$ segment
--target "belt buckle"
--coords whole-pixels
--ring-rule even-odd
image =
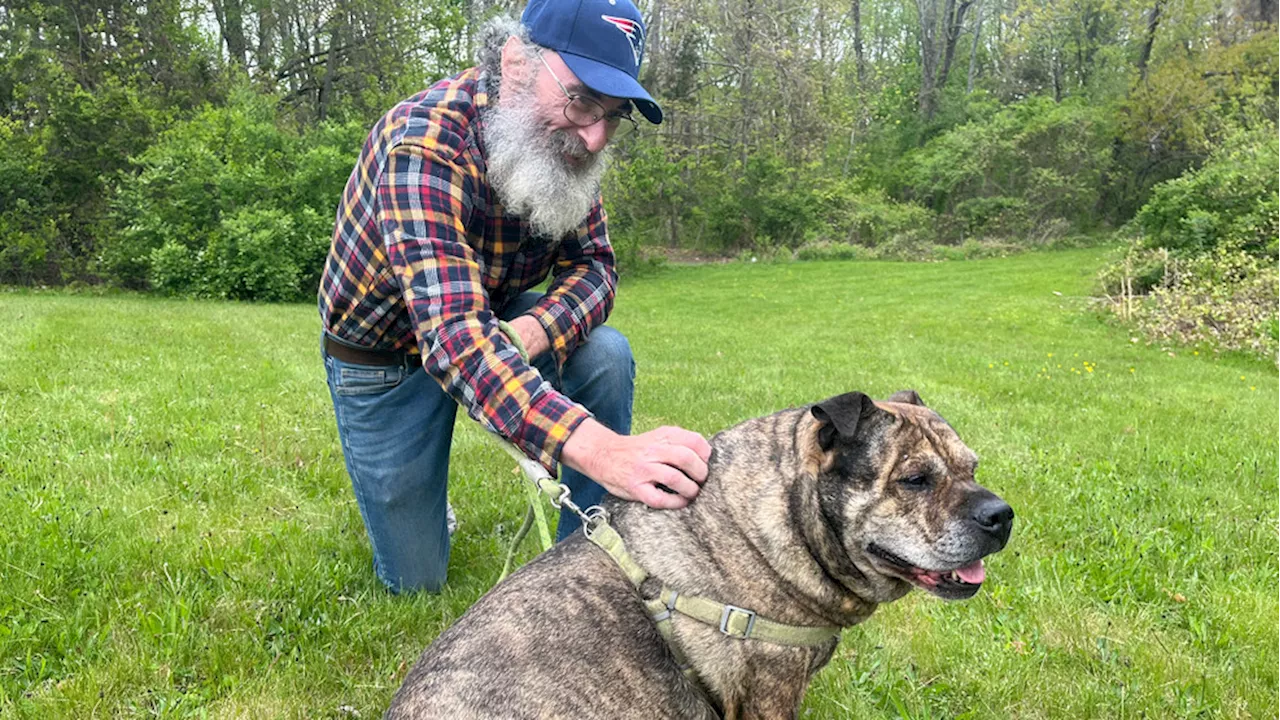
[[[731,637],[735,637],[745,639],[750,637],[756,620],[756,613],[748,609],[726,604],[723,610],[719,628],[721,633]],[[744,632],[740,635],[733,632],[727,627],[732,614],[735,612],[743,614],[748,617],[747,626]]]

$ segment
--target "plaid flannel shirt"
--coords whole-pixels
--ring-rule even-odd
[[[604,211],[598,200],[581,227],[558,242],[533,235],[523,222],[505,213],[487,182],[481,110],[489,102],[485,79],[473,67],[397,105],[373,127],[350,178],[338,210],[333,241],[320,284],[319,308],[326,331],[341,342],[368,349],[418,351],[425,369],[474,418],[553,471],[569,435],[590,413],[551,387],[525,360],[498,327],[496,314],[507,302],[554,273],[549,288],[530,313],[544,327],[559,367],[594,327],[604,322],[612,308],[617,279]]]

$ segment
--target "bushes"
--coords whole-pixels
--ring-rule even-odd
[[[1280,211],[1277,199],[1280,186],[1275,166],[1280,149],[1273,132],[1257,135],[1237,134],[1200,169],[1156,186],[1149,201],[1140,209],[1132,222],[1141,235],[1141,245],[1147,248],[1167,248],[1175,253],[1188,256],[1209,251],[1220,246],[1229,245],[1258,256],[1275,257],[1277,250],[1277,215]]]
[[[1251,135],[1237,134],[1202,167],[1156,186],[1148,203],[1142,207],[1129,228],[1134,235],[1124,256],[1104,268],[1099,277],[1105,293],[1113,297],[1112,308],[1150,338],[1211,346],[1218,349],[1246,350],[1276,359],[1277,295],[1280,290],[1280,275],[1276,263],[1278,220],[1276,158],[1279,150],[1273,129]],[[1147,292],[1145,299],[1132,297]]]
[[[102,253],[102,270],[111,280],[126,287],[151,288],[171,293],[254,300],[289,300],[313,296],[332,232],[332,214],[359,149],[364,127],[356,125],[326,125],[302,135],[278,127],[272,99],[246,90],[235,93],[226,107],[208,108],[170,130],[135,160],[139,172],[122,180],[113,203],[113,216],[122,229]]]
[[[878,188],[861,192],[849,192],[833,200],[839,206],[832,209],[833,222],[849,242],[868,247],[877,247],[896,240],[900,242],[903,236],[926,237],[931,234],[936,217],[929,210],[913,203],[894,201]]]
[[[149,279],[152,288],[165,293],[248,300],[280,301],[297,299],[315,291],[316,283],[300,284],[301,280],[318,273],[328,247],[328,236],[301,230],[294,217],[281,210],[250,207],[241,209],[221,222],[217,232],[209,234],[207,247],[197,250],[170,240],[149,254]],[[315,215],[311,208],[302,208],[302,218]],[[303,226],[316,224],[303,221]]]
[[[45,210],[49,202],[47,187],[49,176],[48,167],[43,161],[43,147],[30,136],[23,133],[19,122],[0,116],[0,282],[19,282],[44,275],[52,254],[56,253],[57,225]]]
[[[1018,240],[1031,236],[1046,223],[1064,220],[1076,230],[1091,228],[1104,174],[1110,162],[1111,133],[1104,108],[1090,107],[1074,99],[1055,104],[1050,98],[1035,97],[1001,110],[987,119],[971,121],[939,136],[902,159],[900,175],[904,195],[915,198],[949,220],[940,227],[939,241],[956,242],[972,237],[1001,237]]]

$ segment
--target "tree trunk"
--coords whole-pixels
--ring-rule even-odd
[[[861,0],[852,0],[851,11],[853,30],[853,47],[855,55],[856,74],[860,93],[864,87],[866,77],[865,62],[862,37],[861,16]]]
[[[979,7],[977,11],[977,15],[971,47],[967,77],[966,90],[966,94],[971,94],[973,90],[976,68],[976,58],[977,52],[981,39],[981,31],[984,12],[984,8]]]
[[[918,100],[920,114],[926,123],[932,120],[936,108],[935,87],[938,55],[936,47],[937,7],[937,0],[916,0],[918,14],[919,34],[918,38],[921,56],[921,83]]]
[[[1164,0],[1156,0],[1149,14],[1146,34],[1138,61],[1138,67],[1140,75],[1140,81],[1146,83],[1148,66],[1152,50]]]
[[[663,32],[663,21],[665,6],[665,0],[657,0],[653,4],[649,17],[646,23],[646,34],[644,39],[645,69],[645,76],[642,85],[654,93],[661,92],[662,82],[661,72],[666,64],[664,55],[666,54],[665,39]]]
[[[258,21],[258,44],[256,52],[256,58],[257,70],[261,77],[271,79],[275,69],[276,51],[275,42],[277,31],[277,21],[274,9],[271,4],[270,0],[263,0],[257,9]]]
[[[230,61],[233,67],[245,68],[247,45],[244,29],[242,0],[212,0],[216,20],[219,25],[221,36],[225,43]]]
[[[333,101],[333,91],[334,79],[339,68],[339,59],[342,42],[342,31],[349,20],[346,16],[333,20],[334,26],[329,39],[329,49],[326,60],[323,80],[319,95],[317,113],[317,121],[322,122],[327,119],[329,108]]]
[[[948,0],[947,7],[947,13],[944,19],[946,26],[946,31],[943,65],[935,86],[940,90],[945,87],[954,58],[956,48],[963,26],[964,17],[972,5],[972,0],[965,0],[956,5],[954,0]]]

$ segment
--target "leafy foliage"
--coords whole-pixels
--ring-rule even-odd
[[[350,171],[364,129],[356,123],[328,124],[302,134],[282,130],[275,122],[271,100],[243,89],[234,93],[226,107],[210,107],[170,130],[136,160],[139,172],[123,179],[113,205],[113,217],[122,229],[116,241],[103,249],[103,268],[110,278],[123,286],[156,288],[167,292],[239,299],[284,300],[309,296],[315,290],[332,229],[331,198],[340,192]]]
[[[1109,160],[1111,136],[1104,110],[1073,99],[1056,104],[1051,98],[1036,97],[1001,110],[988,119],[969,122],[944,133],[903,159],[906,191],[950,218],[942,237],[956,240],[989,235],[1010,238],[1027,238],[1035,228],[1053,220],[1065,219],[1074,227],[1089,228]]]
[[[1155,187],[1151,198],[1135,216],[1134,225],[1142,232],[1142,245],[1149,248],[1163,247],[1180,254],[1189,255],[1207,252],[1222,246],[1234,247],[1254,255],[1275,258],[1277,251],[1280,182],[1275,168],[1280,151],[1274,132],[1253,135],[1238,133],[1202,167]]]
[[[643,81],[667,109],[667,122],[619,142],[604,193],[622,266],[645,263],[655,246],[726,255],[789,256],[799,247],[857,246],[898,258],[962,257],[1046,244],[1126,224],[1162,188],[1144,223],[1178,202],[1164,182],[1205,164],[1214,150],[1238,134],[1253,143],[1276,130],[1278,77],[1275,3],[1144,0],[916,0],[666,0],[645,4],[649,25]],[[459,71],[474,52],[480,22],[511,4],[373,0],[194,0],[158,0],[118,7],[73,0],[59,3],[17,2],[0,8],[0,281],[23,283],[97,282],[229,297],[278,294],[278,287],[226,281],[228,258],[255,244],[247,218],[290,240],[279,271],[303,289],[318,272],[310,246],[324,235],[361,135],[386,108],[434,79]],[[1215,201],[1182,218],[1180,245],[1212,246],[1216,237],[1258,225],[1229,203]],[[216,274],[209,246],[223,248]]]
[[[1139,330],[1155,340],[1207,345],[1216,349],[1245,350],[1275,359],[1279,275],[1276,262],[1280,187],[1275,164],[1280,152],[1274,133],[1256,137],[1239,132],[1202,167],[1156,186],[1149,202],[1142,207],[1131,225],[1136,233],[1124,255],[1099,273],[1105,292],[1120,298],[1112,304],[1115,311],[1134,321]],[[1128,295],[1150,293],[1136,301]]]

